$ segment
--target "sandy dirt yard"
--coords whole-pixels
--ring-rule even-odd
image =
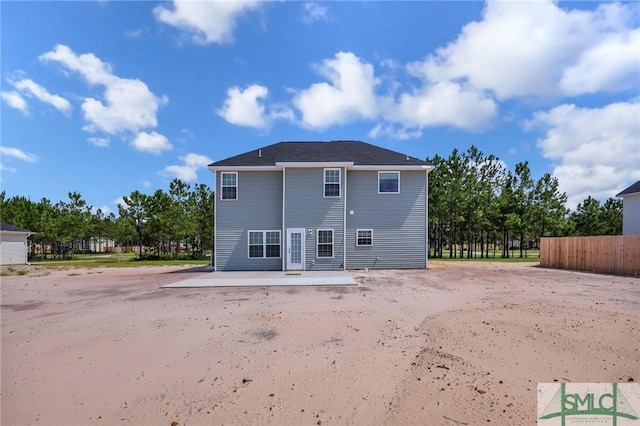
[[[127,269],[36,270],[22,276],[1,277],[1,424],[6,425],[38,424],[47,425],[209,425],[213,424],[336,425],[469,425],[482,424],[517,425],[536,424],[536,383],[541,382],[628,382],[640,379],[640,279],[543,269],[531,264],[464,262],[431,262],[428,270],[352,271],[358,287],[303,287],[158,289],[160,285],[204,274],[188,267],[154,267]]]

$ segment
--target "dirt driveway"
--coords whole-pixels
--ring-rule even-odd
[[[358,287],[158,289],[160,285],[203,274],[186,267],[151,267],[131,269],[85,269],[49,272],[37,270],[22,276],[2,276],[1,293],[1,424],[86,425],[133,424],[137,425],[258,424],[431,424],[435,425],[486,424],[535,424],[536,415],[536,382],[626,382],[640,379],[640,279],[542,269],[533,264],[462,262],[431,262],[429,270],[353,272]]]

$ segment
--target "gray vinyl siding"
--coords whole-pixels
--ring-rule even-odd
[[[378,194],[378,171],[349,171],[347,178],[347,236],[346,240],[347,260],[347,269],[378,268],[425,268],[427,240],[426,231],[427,186],[426,181],[426,171],[400,171],[400,194]],[[356,246],[356,233],[357,229],[373,229],[373,245],[369,247]]]
[[[220,200],[221,172],[216,172],[216,270],[225,271],[282,270],[282,258],[248,259],[248,231],[282,230],[282,171],[240,171],[238,175],[238,200]],[[281,257],[284,252],[284,241],[286,234],[281,232],[280,238],[281,244]]]
[[[27,238],[25,234],[7,233],[3,232],[0,236],[0,265],[6,265],[27,264]]]
[[[636,193],[623,196],[623,235],[633,235],[640,234],[640,194]]]
[[[343,225],[344,221],[344,169],[341,169],[341,196],[337,198],[324,198],[324,168],[286,168],[285,173],[285,235],[288,228],[305,228],[305,270],[344,270],[344,253],[343,249],[344,235]],[[333,229],[333,258],[317,258],[317,229]]]

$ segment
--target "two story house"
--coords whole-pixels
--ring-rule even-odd
[[[217,271],[254,271],[281,270],[285,271],[362,269],[367,268],[426,268],[428,248],[428,173],[434,167],[425,161],[359,141],[334,141],[330,142],[281,142],[212,163],[209,168],[215,175],[215,237],[214,266]]]

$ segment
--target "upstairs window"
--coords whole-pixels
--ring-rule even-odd
[[[237,172],[221,172],[221,200],[237,200]]]
[[[400,193],[400,172],[388,172],[378,172],[378,193],[383,194],[396,194]]]
[[[324,169],[324,197],[340,197],[340,193],[341,177],[340,169]]]

